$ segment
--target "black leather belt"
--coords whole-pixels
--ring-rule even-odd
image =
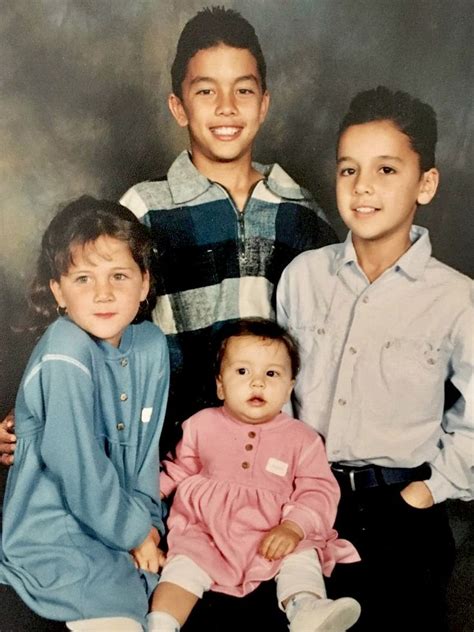
[[[341,488],[345,488],[355,492],[366,489],[395,484],[408,483],[413,481],[426,480],[430,478],[431,474],[431,467],[426,463],[414,468],[393,468],[371,465],[356,467],[334,462],[331,466],[332,471]]]

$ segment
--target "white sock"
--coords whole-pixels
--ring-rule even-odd
[[[147,615],[147,620],[148,632],[180,632],[180,625],[178,621],[171,615],[165,612],[159,611],[153,611]]]
[[[292,596],[288,602],[286,606],[285,611],[287,617],[290,622],[292,621],[298,609],[302,607],[309,608],[315,606],[323,601],[329,601],[325,599],[322,599],[314,593],[308,592],[299,592]]]

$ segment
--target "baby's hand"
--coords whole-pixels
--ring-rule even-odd
[[[159,534],[156,528],[152,527],[149,533],[145,539],[141,544],[130,551],[136,567],[153,573],[158,573],[159,568],[163,566],[166,560],[165,554],[158,547],[160,540]]]
[[[279,525],[270,530],[261,541],[259,548],[259,553],[268,560],[277,560],[293,552],[299,542],[303,539],[304,535],[302,531],[298,525],[291,521],[284,521]]]

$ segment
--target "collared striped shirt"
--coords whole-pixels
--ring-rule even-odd
[[[263,177],[253,188],[243,211],[239,211],[225,188],[202,175],[194,166],[188,153],[184,150],[172,164],[165,178],[137,184],[122,197],[121,203],[131,209],[152,231],[157,253],[155,270],[158,298],[153,318],[167,336],[172,370],[171,407],[175,403],[178,409],[168,414],[180,421],[201,408],[212,404],[215,399],[209,344],[211,334],[221,324],[239,318],[254,316],[274,318],[273,300],[275,287],[285,266],[299,253],[335,242],[337,238],[309,193],[296,184],[277,164],[266,166],[253,163]]]

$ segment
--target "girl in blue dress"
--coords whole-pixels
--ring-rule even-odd
[[[149,601],[164,554],[157,548],[163,528],[158,486],[158,445],[165,409],[169,375],[167,347],[163,333],[149,321],[137,323],[150,291],[149,267],[152,248],[148,233],[131,212],[117,204],[83,197],[67,206],[53,218],[43,238],[31,303],[46,319],[57,312],[61,315],[47,328],[33,352],[24,374],[15,405],[17,444],[15,462],[9,473],[4,502],[0,582],[11,585],[26,604],[42,617],[66,622],[70,630],[139,632],[145,624]]]

